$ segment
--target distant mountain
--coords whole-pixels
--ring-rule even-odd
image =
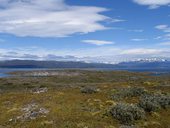
[[[132,61],[128,62],[124,62],[117,64],[112,64],[94,63],[77,62],[71,61],[43,61],[25,60],[12,60],[8,61],[0,61],[0,68],[106,68],[110,69],[109,68],[117,70],[129,70],[136,71],[134,70],[140,71],[138,70],[145,71],[160,71],[158,70],[165,71],[170,71],[170,61],[166,60],[158,60],[154,61],[146,60]]]
[[[12,60],[8,61],[0,61],[0,68],[111,68],[114,66],[110,64],[93,63],[90,63],[69,61],[42,61],[26,60]]]
[[[132,70],[136,70],[140,71],[138,70],[145,71],[168,71],[169,73],[170,69],[170,61],[165,60],[161,60],[157,61],[159,60],[154,61],[148,60],[142,60],[138,61],[124,62],[114,65],[114,67],[116,67],[118,69],[123,69],[127,70],[125,69]]]

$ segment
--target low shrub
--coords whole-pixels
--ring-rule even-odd
[[[97,93],[97,88],[93,87],[85,87],[81,88],[81,93],[85,93],[88,94]]]
[[[111,98],[114,100],[118,100],[128,97],[134,97],[144,95],[146,92],[144,88],[138,87],[133,87],[131,88],[122,88],[118,90],[117,91],[117,92],[112,95]]]
[[[140,98],[139,105],[139,106],[145,110],[145,111],[150,112],[159,110],[161,108],[166,108],[170,106],[170,97],[169,95],[159,94],[146,94],[148,95],[144,95]]]
[[[146,112],[156,111],[160,109],[160,106],[158,102],[156,101],[155,100],[153,97],[149,96],[144,96],[140,99],[139,103],[139,107],[143,108]]]
[[[112,117],[118,120],[123,124],[129,125],[133,123],[135,120],[139,120],[144,118],[145,117],[145,113],[143,109],[140,108],[136,105],[127,104],[123,103],[120,103],[110,109],[110,114],[111,112]]]
[[[156,98],[157,96],[157,100],[162,108],[166,109],[167,108],[170,106],[170,95],[157,95]]]
[[[144,95],[142,94],[146,94],[146,90],[144,88],[140,87],[132,87],[134,88],[130,88],[129,91],[130,92],[132,97],[139,96]]]

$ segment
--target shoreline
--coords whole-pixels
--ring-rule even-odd
[[[157,70],[159,71],[154,71],[151,69],[119,69],[100,68],[57,68],[53,69],[39,68],[7,68],[0,68],[0,78],[13,77],[46,77],[53,76],[68,75],[64,73],[67,72],[65,73],[69,72],[84,71],[101,72],[99,71],[106,72],[128,72],[141,73],[148,74],[152,76],[169,75],[170,75],[170,71],[164,71]],[[73,76],[77,74],[72,73]],[[59,74],[60,73],[62,74]]]

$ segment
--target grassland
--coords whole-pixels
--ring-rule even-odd
[[[140,87],[146,90],[151,93],[157,93],[170,94],[170,76],[152,76],[147,73],[139,73],[120,71],[93,71],[71,70],[66,70],[64,71],[56,71],[58,75],[54,76],[38,77],[32,77],[30,76],[24,77],[0,78],[0,128],[114,128],[125,127],[120,121],[112,117],[109,113],[110,108],[115,105],[121,102],[126,103],[135,104],[139,102],[139,96],[131,97],[125,97],[120,100],[114,100],[111,98],[119,89],[124,88]],[[153,112],[146,112],[146,117],[143,119],[135,121],[132,125],[135,127],[148,128],[170,128],[170,109],[169,107],[163,108]],[[94,93],[82,93],[81,89],[86,87],[94,87],[97,91]],[[22,73],[18,72],[16,74],[24,74],[25,72]],[[72,73],[77,74],[72,76]]]

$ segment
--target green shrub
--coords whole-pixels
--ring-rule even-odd
[[[144,110],[148,112],[160,110],[158,109],[162,108],[166,108],[170,106],[170,96],[162,94],[146,94],[148,95],[144,95],[140,98],[139,105],[140,107],[144,109]]]
[[[144,118],[145,116],[145,111],[144,113],[143,109],[140,108],[135,105],[128,104],[122,103],[120,103],[118,104],[112,108],[111,108],[110,112],[113,118],[117,119],[118,120],[123,124],[128,124],[128,125],[133,123],[135,120],[139,120]]]
[[[134,87],[130,88],[122,88],[118,90],[117,89],[117,93],[115,93],[110,97],[114,100],[118,100],[128,97],[133,97],[140,96],[146,94],[146,92],[144,88],[138,87]]]
[[[97,92],[97,88],[93,87],[84,87],[82,88],[81,89],[81,93],[92,94],[92,93],[96,93]]]

